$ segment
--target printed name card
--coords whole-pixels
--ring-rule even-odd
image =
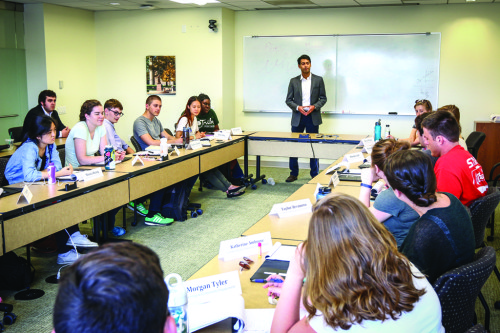
[[[232,128],[231,131],[232,135],[241,135],[243,133],[241,127],[235,127],[237,128]]]
[[[348,162],[349,163],[363,162],[365,158],[362,152],[355,152],[357,153],[347,154],[345,155],[343,160]]]
[[[86,170],[79,173],[78,176],[78,180],[81,181],[86,181],[98,178],[103,176],[103,174],[101,168],[94,168],[92,169]]]
[[[241,285],[238,272],[237,270],[229,272],[220,274],[183,282],[184,285],[187,291],[188,303],[196,302],[197,303],[202,303],[211,301],[227,294],[233,294],[242,295]]]
[[[144,162],[142,160],[139,155],[136,155],[132,161],[132,166],[139,165],[140,165],[144,166]]]
[[[18,199],[17,204],[28,204],[31,202],[33,195],[31,191],[29,189],[27,185],[25,185]]]
[[[362,139],[360,143],[359,142],[359,146],[363,146],[369,148],[373,147],[375,143],[373,136],[368,138]]]
[[[222,130],[214,132],[214,138],[220,140],[230,140],[231,138],[231,132],[228,130]]]
[[[333,185],[334,188],[338,185],[340,181],[337,171],[336,170],[330,179],[328,186],[329,184],[329,186]]]
[[[220,246],[219,255],[219,259],[226,261],[235,259],[250,255],[259,254],[260,250],[258,244],[261,243],[263,253],[269,251],[272,247],[271,235],[269,231],[262,233],[244,237],[241,237],[229,240],[221,241]]]
[[[282,218],[292,216],[299,215],[312,212],[312,205],[310,199],[303,199],[290,202],[286,202],[273,205],[270,215],[278,215],[279,218]]]
[[[191,141],[187,148],[189,150],[194,150],[199,149],[203,147],[201,142],[199,141],[201,140],[195,140]]]

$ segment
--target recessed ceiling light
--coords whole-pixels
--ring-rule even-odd
[[[208,3],[219,3],[219,1],[215,0],[171,0],[171,1],[183,4],[195,4],[201,6],[202,6]]]
[[[475,2],[477,0],[466,0],[466,2]]]
[[[111,2],[110,5],[120,5],[120,3],[116,2]]]

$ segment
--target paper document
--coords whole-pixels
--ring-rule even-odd
[[[213,301],[205,303],[188,302],[189,325],[190,331],[193,332],[214,324],[219,322],[228,318],[236,318],[236,323],[233,328],[233,332],[242,332],[245,325],[246,317],[245,319],[244,298],[240,295],[234,295],[220,298],[214,297]]]

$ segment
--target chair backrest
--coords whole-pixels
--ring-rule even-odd
[[[174,136],[171,131],[170,129],[166,128],[163,129],[169,134],[169,135]]]
[[[10,185],[5,177],[5,170],[9,159],[8,157],[6,158],[0,158],[0,187],[2,187],[8,185]]]
[[[477,159],[478,150],[482,144],[486,137],[485,133],[479,132],[473,132],[467,137],[466,142],[466,144],[469,152]]]
[[[22,136],[23,132],[23,128],[21,125],[20,127],[16,127],[10,128],[8,130],[9,135],[13,140],[14,138],[14,142],[21,142],[23,138]]]
[[[476,249],[483,246],[486,226],[492,214],[500,202],[500,190],[496,187],[489,187],[487,194],[483,197],[477,199],[472,202],[469,207],[471,214],[471,218],[474,231],[475,241],[475,247]]]
[[[488,246],[477,252],[473,262],[459,267],[449,271],[440,276],[436,281],[433,286],[440,300],[442,311],[442,323],[447,333],[462,333],[469,329],[473,326],[475,312],[475,302],[482,287],[492,272],[496,262],[496,254],[494,248]]]
[[[142,150],[139,143],[138,142],[133,135],[132,137],[131,135],[130,140],[131,142],[134,147],[135,151],[137,152],[142,151]]]
[[[477,324],[471,328],[464,333],[487,333],[487,331],[481,324]]]
[[[61,148],[57,149],[61,163],[62,166],[65,166],[65,148]]]

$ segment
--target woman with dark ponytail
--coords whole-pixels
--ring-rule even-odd
[[[402,253],[426,275],[431,285],[442,274],[449,270],[473,261],[475,244],[472,223],[468,212],[458,199],[450,193],[442,192],[436,192],[436,179],[430,158],[421,152],[413,150],[399,151],[389,156],[384,167],[384,173],[396,196],[406,203],[420,215],[420,219],[413,224],[400,249]]]

